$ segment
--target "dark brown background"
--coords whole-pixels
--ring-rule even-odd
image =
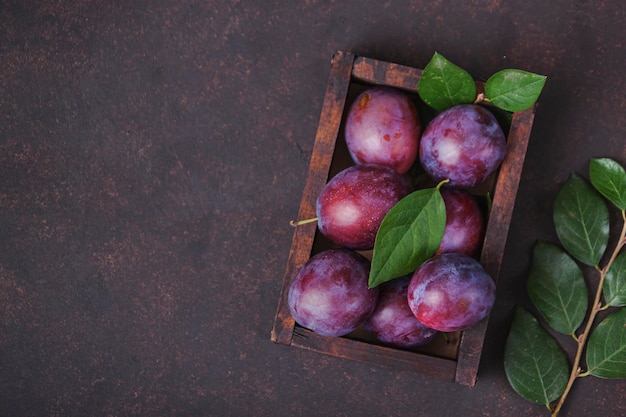
[[[502,350],[514,304],[527,302],[524,287],[533,242],[538,238],[552,239],[551,202],[559,185],[575,170],[585,175],[590,156],[608,156],[626,164],[625,134],[626,130],[626,8],[621,1],[360,1],[218,1],[2,0],[0,10],[0,416],[545,416],[546,409],[519,398],[508,385],[502,363]],[[270,343],[270,334],[291,240],[289,221],[296,216],[327,80],[330,58],[337,48],[422,69],[436,50],[482,80],[502,68],[518,68],[548,75],[530,143],[477,385],[472,389],[408,372],[391,371]],[[564,416],[619,415],[626,414],[626,382],[589,378],[576,382]]]

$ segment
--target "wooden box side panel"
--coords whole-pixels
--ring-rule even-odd
[[[492,203],[480,261],[488,272],[496,279],[499,275],[504,253],[504,248],[507,238],[518,189],[535,113],[536,105],[524,111],[514,113],[509,131],[507,145],[507,153],[500,167],[498,179],[493,195]]]
[[[403,89],[416,93],[419,79],[422,74],[422,70],[387,62],[375,60],[370,58],[358,57],[355,60],[352,73],[353,78],[358,81],[370,84],[385,85]]]
[[[331,64],[330,73],[310,162],[308,174],[297,219],[307,219],[316,217],[315,206],[316,199],[328,180],[328,175],[345,105],[354,57],[351,53],[338,51],[333,57]],[[290,345],[295,322],[290,313],[287,299],[289,286],[298,271],[310,257],[317,224],[315,222],[295,228],[281,292],[274,324],[271,333],[271,340],[277,343]]]
[[[456,366],[456,361],[427,355],[421,355],[414,352],[395,349],[344,338],[331,338],[319,335],[307,329],[297,326],[295,330],[292,345],[341,358],[375,365],[403,371],[412,371],[438,378],[454,381]]]

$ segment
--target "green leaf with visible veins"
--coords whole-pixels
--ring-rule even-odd
[[[574,258],[587,265],[597,266],[602,257],[607,246],[609,234],[609,214],[607,205],[600,195],[580,176],[573,173],[569,179],[560,189],[555,200],[553,216],[557,234],[563,246]]]
[[[626,252],[622,252],[617,256],[607,272],[603,284],[603,294],[606,304],[610,306],[619,307],[626,306]]]
[[[516,69],[505,69],[494,74],[489,78],[485,84],[485,94],[488,100],[494,105],[500,108],[511,112],[522,111],[532,106],[537,100],[545,84],[547,78],[548,77]]]
[[[532,262],[527,284],[528,293],[534,305],[551,327],[558,332],[565,334],[573,334],[582,323],[586,315],[588,299],[588,294],[583,272],[575,261],[564,251],[559,247],[550,243],[540,241],[534,246]]]
[[[587,348],[586,360],[588,368],[587,373],[601,378],[620,379],[626,378],[626,309],[622,308],[612,313],[599,323],[595,329],[591,334],[588,341]]]
[[[444,110],[455,105],[471,103],[476,99],[476,85],[474,80],[468,72],[454,64],[438,53],[435,53],[424,69],[422,74],[418,82],[418,93],[421,99],[428,105],[437,110]]]
[[[441,184],[436,187],[418,190],[401,199],[387,214],[383,220],[376,236],[368,284],[371,289],[384,282],[414,272],[421,264],[435,253],[441,242],[445,230],[446,216],[445,205],[439,189]]]
[[[589,172],[591,182],[595,188],[621,210],[626,210],[626,171],[620,164],[613,160],[608,158],[592,158],[590,162]]]
[[[504,358],[504,366],[507,377],[512,387],[519,395],[528,400],[548,406],[553,401],[559,398],[564,391],[569,377],[569,365],[566,355],[556,340],[545,330],[534,316],[523,307],[517,306],[514,311],[514,315],[510,331],[505,345]]]

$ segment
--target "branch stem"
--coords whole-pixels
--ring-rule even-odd
[[[552,413],[552,417],[556,417],[561,409],[576,379],[582,376],[587,376],[588,372],[582,373],[580,363],[585,346],[592,329],[592,327],[598,312],[604,308],[601,302],[603,283],[607,273],[621,250],[626,243],[626,210],[622,210],[622,230],[618,241],[609,259],[603,268],[596,267],[599,273],[599,279],[592,308],[586,323],[583,333],[578,337],[577,344],[577,351],[572,365],[571,372],[565,390],[561,396]]]

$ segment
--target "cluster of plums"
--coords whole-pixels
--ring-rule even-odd
[[[495,283],[476,259],[485,231],[485,216],[475,197],[468,189],[483,183],[499,166],[506,153],[506,138],[494,115],[486,108],[477,104],[457,105],[439,113],[422,129],[420,117],[412,99],[404,91],[375,85],[362,92],[349,109],[345,123],[345,140],[355,164],[332,177],[320,194],[316,204],[317,224],[320,232],[338,247],[314,254],[295,277],[288,294],[288,302],[292,316],[300,325],[325,336],[343,336],[363,325],[374,338],[386,344],[399,347],[416,347],[427,343],[439,332],[454,332],[472,327],[487,316],[495,302]],[[386,213],[413,190],[407,174],[418,160],[426,173],[435,181],[449,180],[440,190],[446,209],[446,225],[442,241],[436,253],[412,274],[393,279],[373,288],[368,287],[370,261],[360,252],[373,248],[377,232]]]

